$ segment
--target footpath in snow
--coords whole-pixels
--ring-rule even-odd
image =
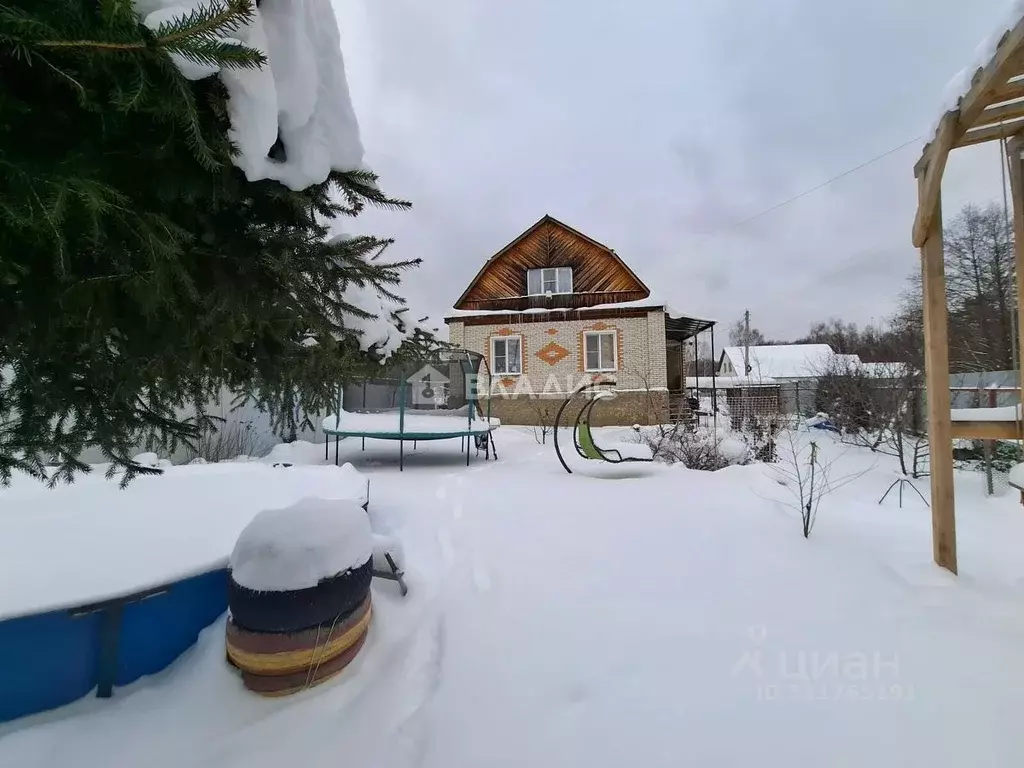
[[[866,473],[825,499],[809,541],[801,536],[798,513],[781,503],[787,492],[769,467],[756,465],[706,473],[663,467],[614,480],[567,474],[527,430],[501,429],[498,461],[462,467],[456,444],[423,445],[409,455],[401,475],[390,443],[347,446],[348,455],[371,479],[371,516],[376,531],[397,534],[405,545],[411,591],[403,600],[392,583],[374,584],[375,617],[368,646],[337,680],[286,700],[264,700],[248,694],[225,664],[221,621],[168,670],[99,701],[93,699],[0,727],[0,764],[23,768],[256,767],[331,762],[380,766],[666,766],[807,765],[885,768],[912,765],[1006,768],[1018,764],[1024,745],[1019,713],[1024,710],[1024,563],[1019,556],[1024,520],[1014,493],[985,499],[980,476],[962,473],[957,478],[961,576],[954,578],[930,564],[930,513],[915,495],[880,507],[876,502],[894,477],[887,460],[822,439],[844,473]]]

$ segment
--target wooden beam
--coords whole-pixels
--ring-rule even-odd
[[[1008,101],[1019,98],[1024,98],[1024,79],[1005,83],[1005,84],[994,91],[993,99],[1000,101]]]
[[[949,154],[952,148],[957,122],[957,113],[951,111],[943,117],[934,141],[926,149],[928,159],[926,167],[916,169],[919,181],[919,203],[914,225],[912,237],[914,246],[919,248],[923,246],[932,221],[938,212],[942,178]]]
[[[1024,47],[1024,19],[1022,19],[1002,39],[992,60],[975,75],[970,89],[960,101],[958,134],[964,132],[975,123],[983,110],[992,103],[996,93],[1002,88],[1013,73],[1014,67],[1018,64],[1021,51]]]
[[[959,148],[1011,137],[1024,129],[1024,119],[1018,119],[969,131],[963,135],[956,145]]]
[[[956,573],[957,565],[953,479],[953,469],[948,337],[941,204],[940,195],[936,200],[932,218],[921,250],[922,264],[927,412],[930,459],[931,503],[933,535],[933,558],[938,565]],[[922,178],[919,182],[919,195],[923,198],[928,191]]]
[[[978,128],[982,126],[1003,122],[1019,118],[1024,117],[1024,101],[1017,101],[990,107],[984,110],[976,123],[972,128]]]
[[[1016,440],[1021,438],[1019,425],[1013,421],[953,421],[952,426],[952,439],[987,440]]]

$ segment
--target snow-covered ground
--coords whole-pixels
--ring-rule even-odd
[[[224,662],[223,618],[167,671],[117,691],[110,701],[91,699],[0,727],[0,765],[170,768],[339,764],[376,766],[753,766],[1013,766],[1024,752],[1024,654],[1024,515],[1015,492],[986,499],[980,474],[957,475],[960,578],[931,565],[930,514],[914,493],[876,503],[895,477],[890,460],[819,437],[836,478],[863,473],[825,499],[809,541],[801,537],[799,513],[781,503],[788,495],[772,468],[759,464],[708,473],[648,464],[615,480],[562,471],[550,445],[538,445],[529,430],[503,427],[496,435],[500,460],[461,466],[457,442],[421,444],[397,473],[397,452],[391,443],[348,441],[347,457],[371,477],[371,516],[375,531],[396,534],[404,543],[411,591],[404,600],[391,582],[374,583],[375,616],[368,645],[337,680],[285,700],[265,700],[248,693]],[[11,493],[31,495],[24,485],[0,493],[0,515],[12,514]],[[616,440],[611,430],[595,430],[598,442]],[[322,461],[322,452],[282,450]]]
[[[17,476],[9,489],[0,489],[0,613],[0,619],[74,606],[149,588],[225,566],[238,535],[259,511],[292,504],[308,496],[366,502],[367,480],[350,466],[276,466],[272,464],[300,459],[323,461],[324,447],[303,443],[301,451],[292,446],[278,446],[266,460],[169,467],[163,475],[138,477],[125,491],[119,490],[119,477],[106,481],[103,466],[72,484],[51,490],[27,476]]]

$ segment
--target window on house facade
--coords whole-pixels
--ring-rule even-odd
[[[521,357],[521,336],[507,336],[492,338],[491,359],[491,373],[503,375],[518,374],[522,372]]]
[[[558,267],[554,268],[531,269],[527,271],[528,295],[561,294],[573,293],[573,273],[571,267]]]
[[[587,371],[617,371],[617,340],[615,331],[603,331],[601,332],[588,332],[584,334],[585,356],[585,366]]]

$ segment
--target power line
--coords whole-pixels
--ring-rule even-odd
[[[916,137],[841,173],[784,201],[722,229],[718,233],[713,233],[709,236],[725,234],[761,217],[780,209],[839,180],[875,163],[921,140],[921,137]]]

